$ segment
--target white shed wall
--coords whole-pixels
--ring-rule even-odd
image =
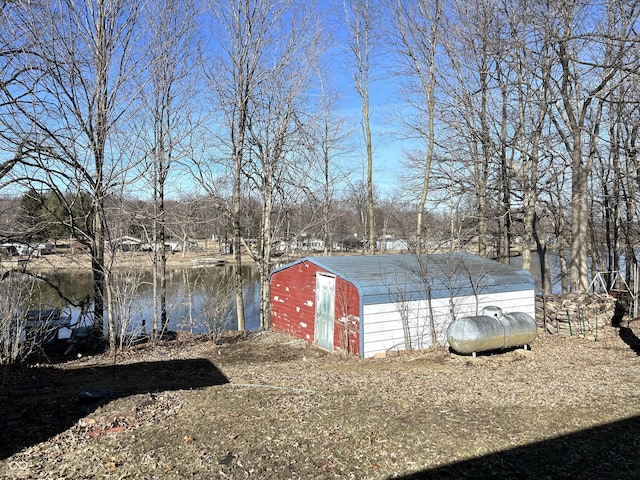
[[[363,357],[371,357],[378,353],[402,350],[406,350],[402,317],[399,310],[405,309],[411,338],[411,348],[416,349],[422,349],[432,346],[428,315],[429,310],[426,300],[408,302],[401,304],[390,303],[364,306],[362,323],[364,344]],[[435,319],[436,333],[439,344],[446,345],[446,330],[454,318],[469,316],[481,315],[483,307],[490,306],[498,306],[506,313],[521,312],[526,313],[535,319],[535,294],[533,290],[478,295],[477,300],[475,296],[455,297],[453,303],[454,315],[452,315],[449,299],[434,299],[431,303]]]

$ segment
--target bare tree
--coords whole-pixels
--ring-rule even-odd
[[[141,305],[137,302],[138,298],[136,294],[144,283],[144,272],[132,264],[126,268],[110,269],[108,273],[109,281],[106,288],[109,307],[109,315],[113,317],[110,323],[114,327],[110,335],[117,339],[117,345],[120,350],[130,346],[146,334],[144,323],[139,324],[133,321],[134,317],[139,317],[142,309]]]
[[[99,326],[103,322],[105,283],[105,242],[108,237],[104,208],[104,202],[108,192],[131,167],[126,143],[114,141],[128,119],[137,95],[130,81],[137,72],[136,31],[140,3],[117,0],[94,0],[90,1],[59,0],[51,2],[15,4],[12,19],[30,48],[22,51],[16,61],[22,71],[22,80],[19,88],[6,92],[13,104],[12,118],[6,135],[19,151],[28,153],[28,158],[23,161],[24,169],[15,175],[24,183],[43,184],[56,193],[69,210],[84,199],[86,193],[91,202],[84,204],[86,216],[82,226],[71,220],[70,230],[90,249],[93,278],[93,300],[95,321]],[[111,346],[115,349],[115,339],[111,339]]]
[[[199,283],[204,291],[203,299],[201,305],[202,318],[200,320],[200,327],[202,327],[213,343],[216,344],[223,329],[227,328],[232,312],[231,306],[234,293],[233,285],[227,281],[224,271],[218,270],[216,276],[213,281],[201,279]]]
[[[15,10],[7,1],[1,1],[0,6],[0,23],[3,33],[0,42],[0,124],[11,123],[12,110],[14,98],[11,92],[14,85],[23,88],[22,81],[25,67],[21,67],[15,63],[15,59],[28,45],[13,17]],[[25,154],[28,155],[29,149],[26,145],[15,145],[12,135],[8,135],[4,128],[0,128],[0,149],[6,152],[13,152],[0,160],[0,189],[6,184],[6,176]]]
[[[531,271],[531,252],[536,248],[539,259],[544,293],[551,294],[551,286],[547,275],[546,238],[541,230],[539,219],[542,211],[539,196],[541,180],[552,181],[551,177],[545,175],[542,165],[548,145],[544,133],[548,125],[550,102],[551,59],[550,28],[546,21],[548,13],[544,5],[523,5],[515,9],[512,1],[503,3],[500,14],[504,20],[506,34],[502,40],[505,45],[503,59],[498,62],[496,70],[498,83],[502,94],[503,113],[501,117],[502,130],[500,135],[502,148],[502,165],[509,164],[509,171],[501,168],[503,192],[510,191],[510,185],[515,182],[522,199],[522,221],[524,233],[521,238],[522,268]],[[525,27],[537,33],[530,38],[524,36]],[[509,162],[505,160],[506,151],[511,152]],[[504,215],[512,215],[511,208]],[[512,236],[507,231],[507,240]]]
[[[626,282],[630,285],[633,280],[633,273],[638,264],[634,251],[635,240],[638,234],[637,223],[634,219],[638,209],[638,194],[640,183],[640,167],[637,145],[640,128],[640,105],[636,102],[631,102],[624,100],[637,94],[637,83],[631,78],[626,82],[621,84],[614,94],[611,107],[612,117],[610,130],[612,130],[611,136],[614,142],[612,155],[619,161],[619,165],[614,165],[613,170],[620,185],[620,196],[613,200],[622,204],[616,210],[621,213],[618,222],[625,261]],[[610,241],[615,245],[615,241]]]
[[[261,201],[259,241],[254,248],[246,244],[247,249],[258,262],[261,276],[260,328],[268,328],[268,279],[271,267],[271,254],[274,226],[272,217],[276,204],[286,196],[287,185],[291,185],[295,168],[304,169],[304,155],[296,155],[296,149],[304,148],[300,142],[303,125],[305,98],[313,72],[312,67],[319,50],[316,39],[315,12],[312,4],[294,0],[266,1],[235,1],[214,3],[216,15],[215,36],[222,53],[210,74],[212,85],[225,116],[225,132],[234,167],[234,180],[232,213],[236,262],[236,300],[238,312],[238,329],[244,328],[241,286],[241,182],[244,177]]]
[[[410,103],[415,113],[406,121],[409,132],[417,132],[418,138],[425,146],[424,158],[422,162],[421,188],[417,206],[416,235],[416,255],[423,252],[423,236],[425,208],[429,192],[429,186],[435,147],[436,63],[439,37],[444,6],[442,0],[421,0],[417,2],[409,2],[402,0],[395,0],[392,6],[394,25],[395,42],[406,71],[407,82],[410,86],[406,93],[406,100]]]
[[[260,309],[260,326],[263,330],[269,327],[269,277],[272,266],[273,235],[283,218],[273,217],[278,199],[285,199],[300,187],[299,179],[305,178],[307,159],[300,152],[305,150],[306,133],[303,118],[308,105],[307,96],[310,90],[310,81],[313,77],[313,66],[320,51],[319,39],[312,9],[305,5],[294,3],[280,7],[272,18],[278,22],[273,28],[279,35],[273,49],[277,54],[269,60],[264,72],[268,81],[262,85],[256,98],[252,99],[254,109],[250,117],[249,132],[252,160],[248,163],[246,173],[259,195],[262,209],[259,248],[254,256],[259,265],[261,282]]]
[[[487,255],[488,226],[490,211],[490,173],[496,157],[496,140],[492,132],[492,113],[498,111],[493,93],[495,86],[493,79],[496,64],[500,53],[497,48],[499,25],[495,3],[482,0],[475,0],[471,2],[456,1],[449,10],[446,37],[443,41],[451,67],[447,69],[448,73],[446,81],[442,79],[449,103],[447,117],[452,128],[449,141],[454,150],[451,154],[467,165],[467,178],[459,178],[460,183],[468,184],[476,199],[476,233],[477,253],[483,256]],[[463,140],[465,151],[461,151],[459,144]]]
[[[183,161],[191,154],[188,142],[198,124],[194,114],[196,96],[194,92],[195,78],[197,72],[196,53],[195,7],[193,1],[162,0],[158,2],[152,2],[147,12],[151,34],[148,47],[148,77],[145,77],[144,117],[148,118],[148,126],[143,134],[147,139],[147,157],[144,165],[153,194],[153,210],[152,237],[154,308],[153,332],[155,336],[162,331],[167,323],[166,287],[166,267],[167,215],[165,203],[166,189],[170,174],[176,163]]]
[[[619,82],[620,76],[633,75],[637,68],[636,26],[640,13],[638,2],[608,2],[603,10],[588,2],[582,3],[560,1],[553,5],[552,16],[554,23],[553,49],[559,72],[554,79],[554,93],[558,99],[552,119],[569,157],[572,177],[571,213],[571,290],[586,291],[589,283],[588,267],[589,245],[589,181],[600,139],[603,108],[611,91]]]
[[[355,63],[353,76],[354,84],[360,98],[362,106],[362,124],[366,154],[366,178],[368,225],[368,251],[372,256],[375,252],[376,240],[375,210],[374,205],[373,156],[373,148],[371,126],[371,111],[370,107],[371,99],[370,85],[374,51],[376,47],[377,38],[376,31],[379,18],[378,4],[369,0],[344,0],[346,26],[349,34],[349,47]]]
[[[224,125],[226,137],[223,141],[233,165],[232,200],[229,214],[233,225],[233,251],[235,259],[234,280],[238,330],[245,330],[245,321],[243,300],[242,257],[242,228],[241,219],[242,197],[242,175],[245,162],[245,141],[249,127],[250,101],[255,94],[258,84],[263,80],[259,68],[262,55],[266,53],[270,25],[269,10],[271,6],[269,2],[237,0],[212,0],[209,4],[212,15],[212,36],[219,49],[216,54],[211,55],[211,66],[208,72],[209,82],[214,96],[224,116]]]
[[[6,365],[19,362],[41,346],[41,341],[50,334],[46,321],[38,322],[32,326],[28,325],[28,310],[33,307],[33,298],[38,285],[38,280],[15,271],[5,271],[0,277],[0,294],[3,300],[0,304],[0,365]]]
[[[346,142],[351,133],[346,125],[345,119],[337,115],[337,109],[339,98],[332,86],[326,80],[327,75],[323,72],[317,72],[317,76],[320,87],[320,110],[315,121],[317,125],[312,135],[317,143],[318,153],[323,161],[318,162],[320,171],[322,194],[321,219],[321,229],[324,246],[324,255],[328,255],[332,249],[332,233],[331,222],[335,191],[340,176],[345,175],[344,166],[339,165],[336,159],[344,153]]]

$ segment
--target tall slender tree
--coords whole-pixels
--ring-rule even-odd
[[[414,114],[404,121],[410,132],[417,132],[417,140],[425,146],[424,158],[422,162],[421,187],[417,205],[416,236],[416,253],[420,254],[424,249],[423,240],[425,208],[428,199],[432,165],[435,153],[435,143],[437,71],[437,56],[440,32],[444,13],[444,5],[442,0],[420,0],[416,2],[395,0],[392,5],[394,24],[392,32],[396,47],[404,65],[404,74],[410,87],[404,91],[405,100],[409,103]],[[410,136],[415,138],[415,134]]]
[[[380,19],[379,4],[370,0],[344,0],[345,21],[349,37],[349,49],[353,59],[354,67],[353,75],[354,85],[361,101],[363,137],[366,155],[366,179],[368,226],[368,254],[375,254],[376,240],[375,209],[373,170],[373,145],[371,125],[371,75],[375,50],[378,37],[375,32],[379,26],[378,22]]]
[[[267,13],[269,5],[264,2],[249,0],[211,0],[208,5],[212,15],[211,29],[212,33],[212,48],[216,53],[212,54],[210,66],[207,72],[209,83],[216,101],[224,116],[223,130],[226,134],[222,141],[228,151],[232,164],[232,200],[229,214],[233,229],[233,250],[235,261],[234,279],[237,327],[240,331],[245,329],[242,268],[242,184],[246,148],[245,143],[249,126],[250,100],[255,93],[260,80],[259,62],[266,48],[266,40],[269,26]]]
[[[259,196],[261,207],[259,239],[254,249],[247,241],[245,247],[258,263],[261,275],[260,328],[268,328],[269,278],[274,228],[273,219],[276,204],[292,181],[291,172],[304,166],[299,163],[305,158],[294,150],[305,148],[300,141],[306,102],[305,97],[309,90],[314,65],[319,49],[317,39],[316,12],[313,4],[296,0],[231,0],[212,3],[215,20],[213,27],[215,45],[220,53],[209,73],[213,90],[223,111],[225,143],[233,163],[233,198],[231,215],[234,227],[234,247],[236,258],[236,305],[238,313],[238,329],[244,329],[241,266],[242,233],[241,228],[242,185],[244,181]]]
[[[346,142],[351,133],[347,127],[345,118],[338,116],[338,110],[340,97],[331,84],[325,79],[329,76],[326,71],[317,71],[320,94],[319,112],[315,118],[316,125],[312,134],[313,142],[317,144],[317,153],[321,158],[321,162],[317,162],[319,171],[322,196],[320,221],[324,255],[329,255],[332,250],[332,229],[331,222],[335,199],[336,182],[344,173],[344,165],[338,164],[338,158],[344,157]]]
[[[194,1],[161,0],[150,4],[147,14],[150,35],[147,48],[148,76],[143,77],[145,93],[144,100],[144,111],[140,113],[146,128],[141,134],[147,139],[147,157],[144,163],[144,169],[149,178],[153,201],[152,243],[153,247],[153,285],[154,317],[153,328],[154,336],[162,332],[167,323],[166,286],[166,273],[167,259],[165,247],[167,236],[167,215],[165,203],[167,185],[171,171],[175,170],[176,162],[184,162],[191,152],[188,143],[198,125],[195,89],[197,71],[196,14]]]
[[[552,11],[555,29],[552,41],[557,68],[553,83],[556,87],[553,92],[557,97],[553,122],[570,159],[571,177],[571,247],[570,282],[572,291],[587,291],[589,284],[589,222],[591,214],[589,203],[589,181],[600,139],[604,104],[620,79],[619,75],[634,75],[638,64],[636,27],[640,13],[640,2],[608,2],[603,5],[595,5],[590,2],[563,1],[554,4]]]

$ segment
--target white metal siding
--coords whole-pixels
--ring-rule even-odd
[[[405,307],[401,304],[388,303],[375,305],[365,305],[363,309],[363,321],[364,350],[361,354],[365,357],[371,357],[378,353],[401,350],[405,350],[405,343],[402,319],[398,309]],[[480,315],[485,306],[498,306],[506,313],[523,312],[535,319],[535,296],[533,290],[525,290],[482,295],[476,296],[469,296],[457,297],[453,299],[455,318]],[[425,300],[406,302],[412,347],[416,349],[426,348],[432,345],[428,318],[428,305]],[[446,330],[453,319],[449,299],[437,299],[430,302],[434,314],[437,338],[439,344],[446,345]]]

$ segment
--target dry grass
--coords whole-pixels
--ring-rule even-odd
[[[115,478],[119,479],[302,478],[516,478],[639,478],[640,359],[634,350],[636,338],[632,328],[622,333],[609,327],[599,340],[540,335],[531,351],[515,350],[474,358],[455,356],[443,348],[366,360],[329,354],[288,337],[272,333],[241,335],[226,334],[223,345],[213,346],[196,337],[180,337],[175,341],[123,352],[116,360],[101,356],[86,357],[59,365],[10,371],[7,398],[0,400],[0,475],[4,478]],[[99,385],[110,393],[103,404],[78,404],[78,391]]]

